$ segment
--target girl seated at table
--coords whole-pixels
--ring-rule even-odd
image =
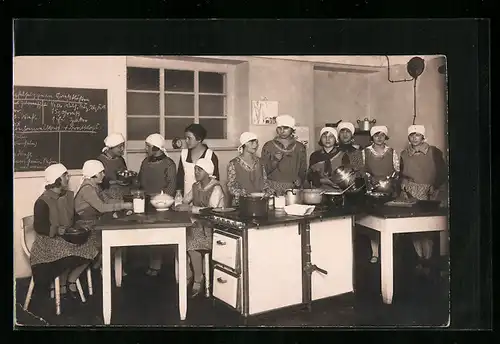
[[[389,147],[385,142],[389,139],[388,134],[388,128],[385,126],[375,126],[371,128],[370,133],[371,139],[373,143],[362,151],[364,170],[368,176],[368,185],[373,186],[380,181],[390,176],[395,172],[399,172],[400,163],[398,155],[395,150]],[[379,242],[372,237],[371,242],[372,255],[370,261],[372,263],[377,263],[379,258]]]
[[[147,157],[142,161],[138,178],[141,189],[148,195],[153,196],[162,192],[174,197],[176,186],[176,167],[175,163],[168,155],[164,145],[165,139],[159,134],[152,134],[147,137],[145,141]],[[150,256],[149,269],[145,272],[149,276],[158,276],[162,265],[162,248],[153,246],[149,248]]]
[[[339,148],[337,142],[338,136],[337,129],[330,127],[323,127],[320,132],[320,139],[318,143],[322,148],[312,153],[309,160],[308,182],[315,188],[320,188],[331,189],[335,188],[335,185],[331,178],[332,176],[332,172],[337,168],[342,165],[342,158],[344,154]]]
[[[407,148],[402,151],[400,161],[402,196],[407,199],[428,200],[435,200],[441,197],[444,201],[446,198],[447,170],[442,151],[426,142],[426,131],[424,125],[411,125],[408,129],[408,138],[409,144]],[[428,233],[417,233],[413,235],[413,242],[415,250],[419,258],[419,262],[416,267],[418,271],[428,274],[430,270],[430,259],[432,255],[432,247],[433,243],[432,239]]]
[[[174,208],[178,211],[190,211],[193,213],[197,213],[202,209],[207,207],[216,208],[224,207],[225,199],[223,188],[213,175],[214,171],[214,166],[211,160],[203,158],[197,161],[195,167],[195,175],[196,181],[193,185],[191,191],[186,195],[182,204]],[[188,268],[188,283],[193,282],[191,296],[195,297],[201,292],[203,279],[202,254],[198,251],[203,250],[211,250],[212,246],[212,229],[207,222],[197,220],[193,220],[193,225],[187,229],[187,245],[188,257],[191,262],[192,270]]]
[[[34,209],[34,229],[37,234],[31,250],[30,262],[35,285],[39,288],[48,288],[55,277],[61,276],[61,293],[67,293],[74,299],[79,299],[77,289],[76,282],[80,275],[98,255],[97,249],[88,241],[79,246],[65,240],[63,236],[68,229],[74,226],[74,193],[68,190],[69,176],[66,167],[61,164],[52,164],[44,172],[45,176],[44,191],[35,202]]]
[[[110,198],[99,186],[102,182],[105,176],[103,164],[97,160],[89,160],[84,163],[82,170],[83,177],[80,185],[77,190],[74,201],[74,206],[78,221],[87,227],[92,228],[101,215],[101,214],[111,212],[123,210],[129,210],[133,209],[133,204],[129,202],[125,202]],[[101,236],[99,231],[93,231],[89,239],[100,252],[101,250]]]
[[[263,192],[267,195],[271,195],[274,191],[271,189],[267,180],[267,175],[264,166],[259,158],[256,154],[259,144],[257,137],[254,133],[244,132],[240,137],[240,145],[238,149],[240,154],[229,162],[227,169],[227,176],[228,180],[227,184],[228,190],[232,197],[232,203],[235,207],[239,202],[239,197],[249,195],[250,193]]]

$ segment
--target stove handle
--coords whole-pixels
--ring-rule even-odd
[[[226,245],[226,242],[221,240],[217,240],[216,243],[218,245],[222,246]]]
[[[223,284],[227,283],[227,280],[225,280],[221,277],[218,277],[217,280],[217,282]]]

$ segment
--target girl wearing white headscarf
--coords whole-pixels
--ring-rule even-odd
[[[224,194],[222,187],[214,175],[214,167],[213,162],[209,159],[203,158],[196,161],[195,172],[196,181],[193,185],[191,190],[184,199],[183,204],[176,207],[176,211],[190,211],[196,214],[201,209],[208,207],[215,208],[223,207],[225,203]],[[212,229],[209,222],[195,221],[192,226],[187,230],[187,245],[188,255],[191,261],[193,272],[189,268],[188,280],[193,280],[192,292],[191,296],[193,297],[199,294],[201,290],[203,275],[202,260],[202,256],[199,250],[211,250],[212,244]]]
[[[388,146],[385,142],[389,139],[388,132],[388,128],[385,126],[373,126],[370,131],[371,139],[373,143],[362,151],[364,169],[368,177],[368,183],[373,186],[380,181],[392,175],[394,172],[399,173],[400,165],[399,157],[395,150]],[[370,263],[377,263],[379,258],[379,242],[375,238],[371,238],[371,243],[372,255],[370,259]]]
[[[338,137],[339,143],[339,147],[340,151],[344,153],[342,159],[342,163],[343,167],[348,165],[358,170],[362,170],[363,166],[362,155],[359,145],[355,144],[354,139],[355,132],[355,128],[353,124],[349,122],[340,122],[337,126]]]
[[[266,172],[260,158],[256,155],[259,145],[258,138],[254,133],[248,132],[243,132],[240,137],[240,145],[238,149],[240,154],[229,162],[227,169],[227,188],[232,197],[232,202],[234,206],[238,205],[239,197],[247,195],[256,192],[263,192],[269,195],[274,193],[268,182]]]
[[[34,209],[34,229],[37,234],[30,253],[30,262],[35,285],[47,289],[56,276],[61,276],[62,292],[65,293],[68,287],[70,297],[79,299],[75,283],[79,276],[96,257],[98,253],[97,249],[88,241],[79,246],[65,240],[62,235],[75,224],[74,209],[74,193],[68,190],[69,177],[66,167],[61,164],[52,164],[45,170],[44,191],[35,202]],[[66,275],[68,280],[66,289]]]
[[[140,187],[146,194],[153,196],[162,192],[174,197],[176,188],[176,169],[175,162],[168,156],[167,151],[164,145],[165,141],[164,137],[156,133],[148,136],[145,141],[147,157],[142,161],[138,177]],[[162,247],[149,247],[150,255],[149,269],[145,272],[149,276],[158,276],[161,269],[163,251]]]
[[[307,155],[305,145],[295,139],[294,135],[296,122],[294,118],[288,115],[281,115],[276,118],[276,137],[263,145],[261,158],[265,167],[270,187],[280,196],[284,195],[285,191],[288,189],[302,186],[306,180],[307,166]]]
[[[147,137],[145,141],[146,147],[147,157],[142,161],[138,177],[140,186],[147,194],[154,195],[163,192],[172,196],[175,196],[176,184],[176,169],[175,162],[168,156],[166,148],[164,146],[165,139],[159,134],[152,134]]]
[[[88,227],[92,227],[99,217],[104,213],[129,209],[133,209],[132,203],[122,201],[110,198],[99,186],[104,178],[104,166],[99,160],[89,160],[84,163],[82,170],[83,177],[75,197],[75,209],[78,219]],[[99,232],[93,231],[91,238],[95,245],[100,251],[101,243]]]
[[[97,160],[101,161],[104,166],[105,177],[100,187],[105,190],[108,195],[113,198],[120,199],[129,191],[125,184],[119,180],[117,173],[121,171],[127,170],[127,166],[123,157],[125,146],[125,139],[121,133],[113,133],[108,135],[104,141],[105,146],[102,150],[102,152],[97,158]]]
[[[440,196],[443,200],[447,199],[446,191],[447,177],[447,167],[441,150],[434,146],[429,145],[426,141],[426,131],[424,125],[411,125],[408,129],[408,137],[409,145],[401,154],[400,164],[401,174],[401,188],[403,197],[421,200],[437,199]],[[432,255],[432,248],[433,242],[428,233],[415,233],[413,243],[416,251],[419,257],[419,262],[416,269],[426,274],[430,273],[429,262]]]
[[[332,180],[332,174],[335,169],[342,165],[343,152],[339,149],[338,142],[338,133],[336,129],[332,127],[323,127],[320,132],[320,138],[318,144],[322,148],[316,151],[311,154],[309,163],[308,180],[312,186],[318,188],[331,189],[335,187],[335,185]]]

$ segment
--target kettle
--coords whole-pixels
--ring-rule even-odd
[[[358,126],[361,131],[370,131],[371,127],[376,123],[376,119],[370,120],[367,118],[366,118],[362,120],[357,119]]]

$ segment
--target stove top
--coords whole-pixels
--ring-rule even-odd
[[[271,211],[267,217],[245,217],[241,216],[239,210],[235,209],[234,211],[221,213],[222,212],[215,212],[211,210],[202,211],[200,215],[208,219],[216,225],[240,230],[245,228],[261,226],[283,222],[287,222],[292,219],[292,220],[298,218],[291,215],[287,215],[284,211],[278,209]],[[314,212],[323,212],[330,208],[326,205],[317,205]]]

